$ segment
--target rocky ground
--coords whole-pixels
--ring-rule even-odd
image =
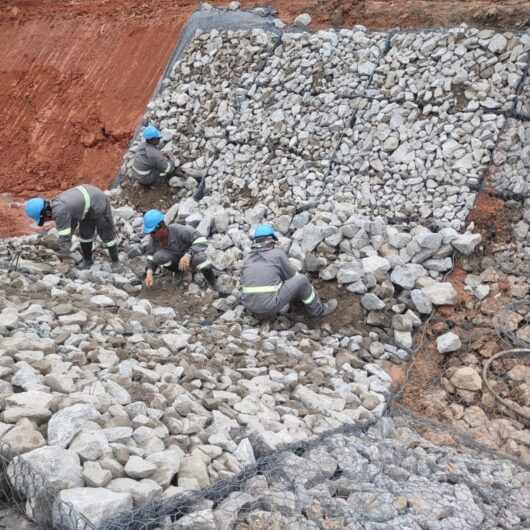
[[[437,400],[456,426],[474,429],[482,442],[528,462],[528,439],[523,422],[496,406],[501,419],[483,417],[492,401],[482,397],[481,361],[494,353],[487,334],[470,327],[490,325],[506,286],[490,264],[464,280],[475,316],[461,329],[448,318],[461,310],[463,286],[454,279],[455,263],[471,263],[489,243],[485,224],[466,223],[501,133],[508,130],[505,111],[518,105],[516,89],[526,73],[530,40],[527,35],[461,28],[437,32],[373,33],[358,25],[350,30],[284,33],[278,20],[278,32],[217,30],[197,35],[147,111],[144,122],[158,124],[165,138],[164,150],[178,161],[178,173],[167,187],[143,193],[130,182],[111,193],[121,242],[122,272],[113,272],[101,252],[92,270],[57,276],[54,231],[0,242],[0,334],[0,432],[8,485],[22,500],[28,517],[60,528],[103,527],[108,519],[136,508],[133,517],[141,521],[143,504],[190,495],[187,507],[158,522],[161,528],[425,528],[521,528],[528,523],[528,476],[522,463],[512,463],[495,454],[462,451],[432,443],[385,416],[397,388],[394,374],[404,371],[424,338],[450,357]],[[326,298],[339,293],[340,311],[319,322],[308,322],[298,308],[272,322],[257,322],[238,302],[238,279],[253,227],[264,221],[273,224],[295,268],[309,275]],[[219,273],[216,292],[206,287],[199,274],[176,287],[162,272],[151,292],[141,286],[145,258],[126,259],[124,250],[143,246],[141,210],[161,206],[168,221],[191,225],[210,238],[209,256]],[[509,370],[496,389],[528,411],[527,364],[503,360],[493,367],[494,375]],[[519,218],[515,234],[519,245],[504,249],[515,259],[525,253],[528,224]],[[24,472],[27,467],[45,476],[51,497],[34,488]],[[241,486],[216,498],[200,492],[236,478]],[[485,435],[491,419],[503,433],[502,443],[491,444]],[[343,428],[355,430],[307,446],[306,442]],[[509,287],[519,299],[528,295],[515,279]],[[203,179],[205,197],[195,200],[196,178]],[[258,473],[262,460],[274,462],[274,473]],[[289,451],[269,456],[287,444],[300,444]],[[125,173],[136,145],[124,159]]]

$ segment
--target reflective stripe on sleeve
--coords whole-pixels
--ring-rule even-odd
[[[85,203],[83,214],[81,218],[82,219],[84,219],[89,210],[91,206],[91,200],[89,195],[85,188],[82,187],[84,186],[77,186],[76,189],[77,189],[82,193]]]
[[[196,266],[197,269],[200,270],[201,270],[211,265],[211,263],[209,260],[205,260]]]
[[[57,234],[60,236],[70,236],[71,234],[71,228],[67,228],[62,230],[57,231]]]
[[[167,267],[171,266],[172,262],[170,261],[167,262],[163,264],[160,265],[163,267]]]
[[[133,163],[132,169],[137,173],[141,175],[147,175],[151,173],[151,170],[142,170],[138,169]]]
[[[282,285],[283,284],[278,284],[280,285],[270,286],[245,286],[241,287],[241,291],[244,295],[245,294],[269,293],[278,291]]]
[[[312,290],[311,294],[308,298],[304,299],[302,299],[302,302],[305,304],[310,304],[315,298],[315,292],[313,288],[311,288]]]
[[[198,244],[207,244],[208,241],[206,237],[200,236],[202,237],[199,237],[191,243],[193,244],[191,245]]]
[[[165,171],[160,173],[161,176],[166,176],[164,175],[168,174],[171,169],[171,162],[168,162],[168,163],[167,167]]]

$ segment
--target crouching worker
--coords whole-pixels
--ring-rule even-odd
[[[161,138],[161,133],[155,126],[147,126],[143,132],[143,137],[145,141],[138,146],[133,162],[132,169],[132,177],[144,186],[151,186],[168,180],[175,174],[175,164],[161,152],[158,146]]]
[[[277,238],[273,229],[266,225],[261,225],[256,228],[253,238],[254,242],[248,255],[244,258],[241,284],[242,302],[246,309],[259,318],[268,318],[275,317],[283,306],[294,300],[301,300],[309,317],[314,318],[321,318],[333,312],[338,307],[335,299],[322,303],[307,277],[296,272],[289,262],[287,254],[283,251],[274,247]]]
[[[72,234],[79,224],[80,245],[83,259],[81,263],[77,265],[77,269],[89,269],[93,264],[93,257],[92,252],[93,238],[96,231],[108,249],[110,257],[112,261],[113,269],[119,268],[118,251],[110,201],[103,191],[92,185],[84,184],[65,191],[50,201],[40,198],[33,198],[25,203],[25,213],[41,227],[45,222],[54,220],[59,238],[59,257],[61,261],[57,272],[67,273],[73,263],[70,253]]]
[[[154,283],[154,273],[158,267],[163,267],[172,272],[177,281],[180,277],[180,273],[185,273],[192,267],[201,272],[206,280],[211,286],[215,288],[215,276],[210,262],[204,253],[207,247],[207,239],[191,227],[174,224],[166,225],[164,221],[164,214],[157,210],[150,210],[144,214],[144,234],[150,234],[149,244],[147,252],[147,266],[145,282],[146,287],[152,287]]]

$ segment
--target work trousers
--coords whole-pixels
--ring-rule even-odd
[[[261,293],[243,294],[241,299],[244,306],[252,313],[259,318],[272,318],[276,316],[282,307],[294,300],[301,300],[304,304],[305,310],[308,315],[313,318],[319,317],[323,311],[323,305],[319,297],[315,291],[307,277],[301,274],[296,275],[284,282],[276,292],[268,293]]]

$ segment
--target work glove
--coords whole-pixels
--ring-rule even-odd
[[[180,260],[178,265],[179,271],[184,273],[188,271],[190,267],[191,260],[191,256],[187,254],[185,254]]]
[[[154,285],[154,281],[153,272],[154,271],[148,270],[146,274],[146,277],[144,281],[145,286],[148,288],[152,287]]]
[[[71,266],[69,261],[61,261],[57,266],[57,272],[60,274],[66,274],[70,270],[70,266]]]
[[[141,246],[139,245],[131,245],[128,249],[126,253],[127,257],[130,259],[132,259],[141,255],[142,255],[143,251]]]

